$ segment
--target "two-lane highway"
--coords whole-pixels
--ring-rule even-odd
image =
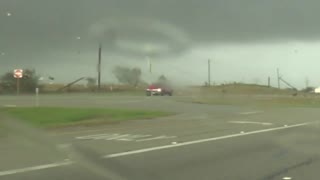
[[[180,103],[168,98],[162,99],[154,105],[154,99],[139,97],[133,97],[129,103],[123,103],[126,108],[143,108],[147,104],[149,109],[160,109],[164,110],[172,106],[171,111],[178,112],[176,116],[147,120],[128,121],[123,123],[96,127],[59,130],[48,132],[37,131],[33,132],[16,130],[1,138],[0,154],[3,161],[0,162],[0,178],[13,180],[26,179],[132,179],[242,179],[281,179],[285,178],[300,179],[317,179],[319,137],[318,136],[319,129],[318,118],[320,114],[316,108],[280,108],[254,109],[246,107],[202,105],[198,104]],[[99,102],[101,107],[112,106],[112,101],[117,102],[126,101],[122,98],[91,99],[87,97],[86,101],[78,96],[78,107],[80,101],[87,102],[83,107],[96,107],[93,102]],[[47,105],[63,105],[68,104],[67,100],[55,98],[54,103],[48,99]],[[113,106],[118,107],[116,102]]]

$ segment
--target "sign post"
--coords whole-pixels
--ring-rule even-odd
[[[23,70],[21,69],[15,69],[13,75],[15,79],[16,77],[16,82],[17,82],[16,86],[17,90],[17,95],[21,94],[20,93],[20,80],[23,76]]]
[[[16,78],[17,86],[16,84],[17,88],[17,95],[21,94],[20,93],[20,80],[19,79],[21,78]]]
[[[35,103],[36,107],[39,107],[39,89],[38,86],[35,90],[36,95],[35,99],[36,97],[35,101],[37,101]]]

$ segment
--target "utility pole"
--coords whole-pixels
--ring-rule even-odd
[[[152,73],[152,64],[150,59],[148,55],[147,57],[148,65],[149,72]]]
[[[278,86],[279,90],[281,88],[280,85],[280,75],[279,68],[277,68],[277,76]]]
[[[211,61],[212,60],[208,59],[208,85],[211,86]]]
[[[99,46],[98,55],[98,68],[97,66],[98,70],[97,68],[98,72],[98,91],[102,90],[101,89],[101,65],[102,51],[102,46],[100,42]]]
[[[268,80],[268,87],[271,87],[271,80],[269,75]]]
[[[305,82],[306,88],[310,87],[309,86],[309,81],[308,77],[306,77]]]
[[[292,89],[296,89],[296,88],[286,81],[281,77],[280,76],[280,80],[288,86],[292,88]]]
[[[152,72],[152,63],[150,59],[149,61],[149,70],[151,74]]]

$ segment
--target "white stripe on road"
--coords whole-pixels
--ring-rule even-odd
[[[148,134],[144,135],[132,135],[128,137],[124,138],[117,139],[117,140],[121,140],[120,141],[124,139],[127,141],[135,141],[136,139],[143,138],[151,137],[153,135],[149,135]]]
[[[310,122],[308,123],[304,123],[292,125],[281,127],[267,129],[248,132],[244,132],[239,134],[235,134],[218,137],[204,139],[186,142],[176,144],[175,142],[170,145],[160,146],[156,147],[137,150],[119,153],[111,154],[103,156],[103,158],[112,158],[130,155],[134,154],[138,154],[146,152],[154,151],[163,149],[167,149],[177,147],[195,144],[225,139],[242,136],[261,133],[279,130],[291,128],[308,125],[309,124],[313,123],[315,122]],[[29,167],[25,168],[9,170],[5,171],[0,171],[0,177],[3,176],[16,174],[21,173],[29,172],[33,171],[46,169],[69,165],[75,163],[69,160],[64,160],[66,161],[61,162],[42,165]]]
[[[0,171],[0,176],[13,175],[11,174],[23,173],[33,171],[46,169],[51,168],[62,166],[64,166],[72,164],[73,162],[69,160],[66,160],[66,161],[55,163],[42,165],[30,167],[18,169],[4,171]]]
[[[225,139],[232,138],[236,137],[249,135],[262,133],[279,130],[291,128],[308,125],[309,124],[311,124],[311,122],[309,123],[304,123],[292,125],[289,126],[272,128],[260,130],[235,134],[228,135],[219,137],[215,137],[211,138],[203,139],[192,141],[175,144],[167,145],[163,146],[159,146],[150,148],[143,149],[130,151],[126,152],[111,154],[103,156],[103,158],[109,158],[120,157],[130,155],[143,153],[153,151],[172,148],[178,147],[195,144],[207,142],[220,140]]]
[[[136,142],[150,141],[153,140],[165,139],[176,138],[176,136],[157,136],[159,137],[155,137],[143,139],[136,140]]]
[[[242,112],[238,114],[245,115],[249,115],[256,114],[263,113],[263,111],[253,111],[249,112]]]
[[[272,125],[272,123],[265,122],[261,122],[247,121],[229,121],[229,123],[242,124],[253,124],[268,125]]]
[[[76,139],[85,140],[102,140],[100,139],[107,140],[112,140],[129,141],[133,141],[140,138],[144,138],[152,136],[152,135],[147,134],[141,135],[123,134],[119,134],[115,133],[117,134],[98,134],[94,135],[82,136],[75,137]]]
[[[107,140],[111,140],[124,139],[122,138],[127,139],[124,137],[127,137],[131,135],[129,134],[125,134],[121,135],[118,135],[104,139]]]
[[[97,139],[95,140],[99,139],[103,139],[114,136],[116,136],[119,134],[94,134],[96,135],[81,136],[76,137],[76,139],[88,140],[89,139]]]
[[[293,178],[289,177],[284,177],[281,179],[286,180],[291,180]]]

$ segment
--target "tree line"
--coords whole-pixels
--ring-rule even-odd
[[[128,85],[135,87],[142,83],[145,84],[142,79],[141,74],[142,76],[142,71],[140,68],[136,67],[130,68],[131,67],[119,66],[115,66],[112,72],[114,76],[118,81],[118,82],[123,84]],[[34,69],[24,69],[23,74],[23,78],[19,79],[20,87],[20,92],[23,93],[30,93],[34,92],[37,87],[41,88],[41,85],[39,83],[39,79],[42,79],[41,78],[36,72]],[[17,80],[14,76],[14,72],[12,71],[4,74],[5,75],[0,76],[0,92],[5,93],[12,93],[16,92],[17,84]],[[95,89],[96,85],[96,78],[88,77],[87,79],[86,77],[87,83],[87,87],[91,89],[91,90]],[[165,81],[166,79],[163,75],[159,77],[158,81]],[[51,77],[50,77],[51,80],[55,78]]]
[[[25,69],[23,72],[23,77],[19,79],[20,88],[20,92],[34,92],[36,87],[38,87],[38,82],[39,78],[36,74],[36,71],[31,69]],[[8,72],[1,76],[0,79],[0,92],[5,93],[12,93],[16,91],[17,85],[17,80],[14,76],[14,72],[12,71],[13,72]]]

